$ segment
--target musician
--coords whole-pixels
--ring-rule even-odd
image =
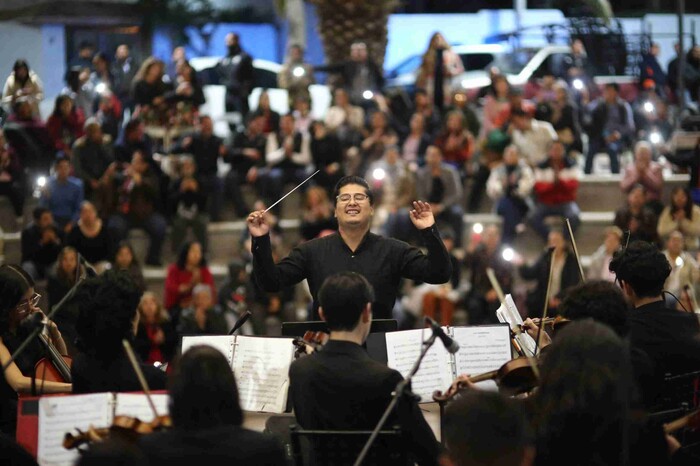
[[[137,308],[139,304],[141,293],[126,271],[111,271],[87,280],[81,284],[73,300],[78,309],[79,316],[76,326],[79,352],[74,359],[71,371],[73,379],[73,393],[140,391],[141,386],[124,350],[122,340],[126,339],[133,343],[138,323]],[[152,390],[164,389],[166,384],[165,373],[149,365],[141,364],[147,383]]]
[[[43,312],[37,307],[40,297],[35,291],[33,279],[18,265],[2,265],[0,269],[0,364],[5,365],[13,353],[30,333],[31,329],[20,325],[23,320],[33,314]],[[35,364],[45,355],[40,342],[36,340],[29,345],[15,362],[11,364],[0,378],[0,431],[14,438],[17,413],[17,393],[29,393],[31,389],[31,379],[29,375],[33,372]],[[71,384],[45,381],[37,381],[37,388],[44,393],[71,392]],[[54,323],[50,322],[48,326],[48,336],[58,351],[64,355],[68,354],[60,332]]]
[[[295,361],[290,368],[290,397],[298,423],[305,429],[332,430],[373,430],[392,397],[392,393],[402,378],[399,372],[371,359],[361,346],[368,336],[372,320],[372,306],[374,295],[371,285],[362,275],[354,272],[341,272],[326,279],[318,294],[320,303],[319,312],[331,331],[330,338],[321,351]],[[399,424],[405,437],[406,446],[422,466],[436,464],[438,445],[415,400],[402,399],[396,410],[388,420],[386,427]]]
[[[478,466],[483,465],[506,466],[528,466],[533,464],[535,452],[528,423],[522,409],[513,401],[499,394],[476,390],[469,390],[448,406],[444,420],[443,435],[448,451],[441,459],[441,466]]]
[[[663,286],[671,271],[671,266],[663,253],[652,243],[637,241],[615,254],[609,266],[634,309],[629,317],[630,339],[632,346],[644,350],[653,362],[655,375],[661,380],[666,373],[681,374],[700,370],[700,327],[695,315],[667,307],[663,297]]]
[[[341,271],[354,271],[366,277],[376,291],[376,298],[372,304],[375,318],[391,318],[401,277],[434,284],[446,283],[451,277],[452,268],[449,255],[441,240],[430,204],[422,201],[415,201],[409,215],[412,222],[417,229],[428,252],[424,254],[418,249],[400,241],[375,235],[369,231],[374,210],[374,196],[366,180],[356,176],[346,176],[337,183],[335,189],[335,214],[339,227],[337,233],[304,243],[297,247],[284,259],[276,265],[273,261],[269,235],[270,227],[262,210],[250,214],[247,220],[249,230],[252,236],[253,268],[254,277],[264,290],[273,292],[307,279],[314,301],[314,314],[317,314],[319,289],[326,278]]]
[[[243,415],[239,402],[238,390],[234,376],[224,356],[217,350],[207,346],[195,346],[186,352],[176,365],[168,380],[170,403],[170,415],[174,425],[170,431],[157,433],[143,437],[140,442],[151,466],[171,466],[175,459],[177,464],[204,464],[210,466],[248,465],[283,466],[287,464],[283,448],[276,440],[263,434],[251,431],[242,427]]]

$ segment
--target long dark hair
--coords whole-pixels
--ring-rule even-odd
[[[9,330],[9,319],[11,311],[17,306],[30,288],[34,287],[34,282],[30,275],[17,265],[6,265],[0,266],[0,335],[6,334]]]
[[[56,267],[56,276],[59,280],[65,284],[72,285],[77,279],[77,271],[80,267],[79,258],[77,250],[71,246],[65,246],[60,252],[57,258]],[[62,265],[63,260],[67,254],[74,253],[76,257],[76,270],[71,273],[66,272],[63,268]]]
[[[30,79],[30,69],[28,64],[26,60],[22,59],[17,59],[14,64],[13,67],[15,82],[19,83],[23,88]],[[27,72],[27,76],[25,77],[23,81],[19,81],[17,74],[17,71],[21,68],[25,68]]]
[[[56,97],[55,104],[52,115],[59,118],[62,118],[61,111],[61,105],[64,101],[69,100],[73,103],[71,114],[73,114],[76,112],[76,108],[75,103],[72,98],[68,95],[60,95]]]
[[[681,186],[677,186],[672,189],[670,199],[670,210],[672,214],[680,210],[684,211],[687,219],[692,219],[693,205],[690,194],[688,189]],[[684,206],[680,207],[676,206],[673,199],[675,194],[680,191],[684,192],[686,196],[686,202]]]
[[[199,244],[201,249],[201,244],[196,241],[188,241],[183,244],[179,252],[176,264],[179,269],[184,270],[186,266],[187,261],[187,257],[191,247],[195,244]],[[206,261],[202,252],[202,257],[197,267],[202,267],[206,266]]]
[[[542,364],[540,389],[533,399],[535,406],[534,424],[537,440],[538,464],[545,465],[567,464],[572,465],[629,465],[629,435],[630,405],[634,397],[634,386],[628,346],[614,331],[605,325],[587,319],[570,323],[557,336]]]
[[[242,424],[243,416],[240,406],[238,388],[232,370],[225,357],[217,350],[207,346],[195,346],[187,351],[175,364],[174,370],[169,377],[170,411],[175,426],[192,430],[221,425],[233,425],[238,426]]]

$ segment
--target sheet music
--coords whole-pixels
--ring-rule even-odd
[[[237,381],[241,406],[245,411],[282,413],[286,406],[287,396],[289,385],[288,372],[293,358],[294,348],[291,338],[274,338],[237,336],[236,340],[232,367]]]
[[[154,419],[152,410],[145,394],[117,393],[115,399],[115,416],[125,416],[134,417],[144,422],[150,422]],[[159,417],[169,413],[168,404],[168,394],[150,394]]]
[[[64,449],[62,443],[66,433],[77,434],[76,429],[86,430],[91,426],[98,427],[108,427],[112,423],[113,401],[113,393],[98,393],[96,394],[61,396],[52,396],[42,397],[39,401],[38,449],[37,460],[41,466],[72,466],[78,456],[78,451]]]
[[[453,339],[459,343],[460,348],[456,355],[456,375],[465,374],[475,375],[499,369],[502,365],[511,360],[511,348],[510,333],[507,325],[490,325],[486,326],[460,327],[452,327]],[[485,381],[478,384],[484,388],[497,389],[495,381]]]
[[[432,402],[432,393],[436,390],[446,390],[452,382],[452,374],[449,354],[438,340],[425,355],[418,371],[412,380],[412,392],[421,397],[421,403]],[[420,354],[423,330],[419,329],[386,333],[387,353],[387,364],[391,368],[399,371],[403,377],[407,376]],[[429,338],[431,330],[425,328],[425,339]]]
[[[505,306],[501,305],[496,312],[499,321],[509,324],[512,328],[523,323],[522,318],[510,294],[505,296]],[[536,345],[534,339],[525,332],[521,332],[518,336],[516,331],[516,339],[527,356],[534,356]]]
[[[209,335],[207,336],[186,336],[182,337],[181,354],[183,354],[190,348],[197,345],[205,345],[210,346],[220,351],[226,358],[229,364],[232,365],[233,351],[233,347],[236,336],[220,335],[215,336]]]

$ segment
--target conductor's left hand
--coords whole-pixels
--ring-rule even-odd
[[[413,202],[413,210],[409,211],[410,218],[415,227],[420,230],[428,228],[434,225],[435,221],[432,209],[429,203],[418,200]]]

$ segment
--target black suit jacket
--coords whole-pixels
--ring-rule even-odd
[[[171,466],[174,459],[177,464],[200,464],[210,466],[258,465],[263,466],[286,466],[286,458],[282,445],[274,438],[264,434],[245,429],[239,426],[225,425],[207,429],[187,430],[176,428],[166,432],[152,434],[141,438],[140,444],[149,461],[149,466]]]
[[[290,397],[298,423],[305,429],[336,430],[373,430],[392,398],[392,393],[402,378],[399,372],[371,359],[362,347],[352,342],[331,340],[319,352],[295,361],[290,368]],[[415,401],[402,401],[387,422],[387,428],[398,424],[403,432],[408,450],[412,452],[419,464],[424,465],[436,464],[439,448],[434,435]]]

